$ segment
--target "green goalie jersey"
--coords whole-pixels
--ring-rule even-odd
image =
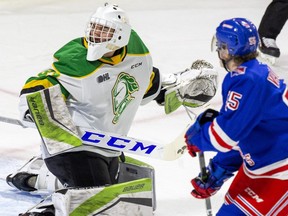
[[[75,124],[79,126],[97,129],[104,131],[126,135],[128,132],[136,112],[140,104],[151,100],[156,97],[160,89],[159,73],[153,72],[152,60],[149,51],[136,32],[132,30],[128,45],[116,51],[116,55],[110,58],[102,58],[96,61],[86,61],[87,47],[87,43],[85,38],[78,38],[69,42],[57,51],[54,55],[55,60],[51,68],[40,73],[36,76],[28,79],[21,92],[21,95],[60,84],[61,90],[64,97],[69,111]],[[117,156],[118,153],[100,150],[95,150],[97,152],[107,156]],[[92,146],[81,146],[87,150],[91,150]]]

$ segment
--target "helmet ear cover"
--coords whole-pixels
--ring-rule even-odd
[[[217,27],[216,32],[216,36],[217,40],[216,45],[218,49],[222,48],[222,47],[226,46],[230,55],[233,56],[242,56],[257,51],[258,44],[259,42],[259,38],[257,29],[254,24],[250,21],[244,18],[232,18],[234,19],[225,20]]]
[[[100,59],[104,54],[120,49],[128,44],[131,32],[131,27],[129,24],[128,18],[125,12],[116,5],[106,5],[103,7],[99,7],[96,11],[91,17],[88,23],[85,33],[85,37],[88,44],[87,61],[94,61]]]

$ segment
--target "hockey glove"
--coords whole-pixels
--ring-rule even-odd
[[[194,188],[194,190],[192,190],[191,195],[199,199],[205,199],[215,194],[221,187],[226,180],[233,176],[233,172],[224,169],[217,165],[211,160],[210,161],[210,162],[207,168],[206,167],[207,171],[204,177],[201,172],[197,177],[191,180],[191,183]]]
[[[165,97],[161,104],[165,105],[165,113],[168,114],[175,111],[182,105],[193,108],[202,106],[207,103],[213,98],[216,93],[217,89],[217,81],[218,73],[214,68],[212,64],[203,60],[198,60],[192,63],[191,68],[188,68],[183,71],[171,74],[164,75],[162,74],[161,84],[162,86],[162,98]]]
[[[195,153],[200,152],[200,149],[195,145],[193,145],[187,144],[187,148],[188,152],[192,157],[196,157],[198,155]]]
[[[200,115],[198,118],[200,126],[201,126],[206,123],[208,122],[212,122],[214,119],[215,118],[219,115],[219,112],[215,110],[211,109],[208,109],[206,110],[201,114]]]
[[[192,143],[191,139],[195,134],[199,132],[202,126],[203,125],[208,122],[212,122],[214,118],[218,116],[219,114],[219,112],[212,109],[207,109],[207,110],[200,114],[197,118],[195,122],[187,131],[185,135],[185,143],[186,141],[188,151],[191,156],[194,157],[196,156],[196,153],[200,151],[200,149]]]

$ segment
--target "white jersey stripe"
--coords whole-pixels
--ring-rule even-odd
[[[231,139],[222,129],[217,122],[215,118],[214,120],[210,126],[209,128],[209,132],[210,140],[213,146],[218,150],[222,152],[226,152],[237,146],[238,142]]]
[[[285,159],[264,167],[254,170],[250,170],[247,168],[245,162],[244,165],[244,172],[251,178],[272,178],[284,180],[288,180],[288,158]]]

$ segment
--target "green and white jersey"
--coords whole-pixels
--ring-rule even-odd
[[[102,58],[96,61],[90,62],[86,60],[87,48],[86,40],[82,37],[71,41],[65,45],[54,54],[55,61],[52,66],[52,68],[41,73],[36,77],[29,78],[22,91],[22,94],[39,87],[47,88],[56,84],[60,84],[62,92],[66,99],[66,103],[74,122],[77,126],[81,126],[126,135],[130,129],[133,119],[146,91],[151,87],[150,81],[150,77],[152,73],[152,60],[149,51],[134,30],[132,30],[128,45],[122,48],[116,55],[111,58]],[[83,146],[84,150],[89,150],[97,152],[106,156],[115,156],[119,154],[118,152],[110,151],[88,146]]]

